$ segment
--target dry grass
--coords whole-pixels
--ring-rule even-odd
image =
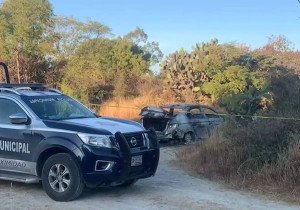
[[[97,109],[100,115],[106,116],[123,118],[135,120],[140,118],[139,114],[142,108],[146,106],[157,106],[169,103],[173,103],[176,101],[174,95],[170,92],[165,91],[167,92],[161,92],[160,94],[155,92],[151,92],[143,96],[138,97],[129,99],[115,99],[107,102],[98,107],[100,109]]]
[[[100,115],[105,116],[115,117],[128,119],[135,120],[140,118],[139,114],[142,108],[148,106],[158,106],[168,104],[181,102],[176,99],[173,92],[169,91],[164,91],[160,92],[154,91],[156,92],[149,92],[145,95],[133,98],[116,98],[108,101],[100,105],[91,104],[90,107],[98,112]],[[211,105],[211,101],[205,100],[204,99],[199,103],[207,105]],[[190,101],[186,101],[186,103],[196,103],[191,99]]]
[[[300,202],[300,135],[296,134],[297,125],[294,127],[288,123],[276,122],[268,122],[256,122],[241,126],[226,125],[210,139],[197,145],[184,148],[178,152],[177,157],[181,166],[194,173],[211,179],[225,182],[232,186],[240,188],[245,188],[281,197],[286,200]]]
[[[137,87],[139,96],[128,98],[114,98],[100,105],[90,105],[90,107],[96,110],[100,115],[107,116],[123,118],[135,120],[140,118],[139,114],[141,109],[142,108],[148,106],[157,106],[166,104],[179,102],[192,103],[196,102],[195,97],[191,94],[185,97],[184,100],[176,97],[174,92],[168,88],[164,88],[167,86],[163,80],[157,77],[153,77],[148,75],[144,75],[141,79],[134,84]],[[214,105],[211,100],[207,97],[202,96],[198,100],[199,103],[209,105]]]
[[[177,154],[177,156],[180,162],[179,163],[187,169],[197,174],[203,175],[206,177],[211,179],[222,180],[229,182],[234,174],[233,171],[237,171],[237,164],[234,164],[236,157],[240,152],[233,150],[233,146],[231,142],[226,140],[222,138],[220,133],[218,133],[208,140],[210,141],[200,142],[199,144],[186,147],[180,150]],[[189,162],[191,164],[185,164]]]

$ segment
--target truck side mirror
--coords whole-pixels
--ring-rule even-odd
[[[17,114],[13,114],[9,116],[9,117],[11,124],[28,124],[29,120],[28,116],[26,114],[20,113],[15,113]]]

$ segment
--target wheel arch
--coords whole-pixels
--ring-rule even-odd
[[[189,125],[185,125],[182,127],[177,129],[180,131],[177,133],[180,133],[180,139],[184,139],[185,134],[190,133],[192,133],[195,137],[196,133],[193,127]]]
[[[53,155],[59,153],[69,153],[68,151],[62,148],[56,147],[52,148],[47,149],[40,154],[37,160],[36,165],[36,172],[38,177],[41,177],[41,174],[43,166],[47,159]]]
[[[36,155],[35,159],[36,163],[36,173],[38,177],[41,177],[41,174],[43,166],[46,160],[53,155],[59,153],[66,153],[71,155],[74,159],[79,168],[80,166],[80,162],[84,156],[82,151],[75,144],[70,142],[71,141],[66,141],[66,139],[62,139],[54,138],[56,139],[51,139],[45,140],[43,144],[41,146],[40,144],[39,153]]]

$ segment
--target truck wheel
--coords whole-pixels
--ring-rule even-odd
[[[42,170],[42,181],[43,187],[49,197],[56,201],[69,201],[74,199],[81,195],[82,191],[83,191],[84,185],[80,171],[75,161],[72,156],[66,153],[58,153],[48,158],[45,163]]]
[[[195,142],[195,135],[191,132],[189,132],[185,134],[183,140],[185,144],[193,144],[191,143]]]
[[[132,180],[128,180],[118,186],[122,187],[128,187],[133,185],[139,180],[137,179],[130,179]]]

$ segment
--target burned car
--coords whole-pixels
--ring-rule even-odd
[[[175,140],[183,142],[188,144],[193,142],[196,140],[209,138],[212,134],[214,129],[223,122],[223,119],[214,108],[208,106],[196,104],[171,104],[158,107],[144,107],[141,111],[142,122],[143,126],[147,129],[154,129],[159,137],[160,142],[167,142],[171,140]]]

